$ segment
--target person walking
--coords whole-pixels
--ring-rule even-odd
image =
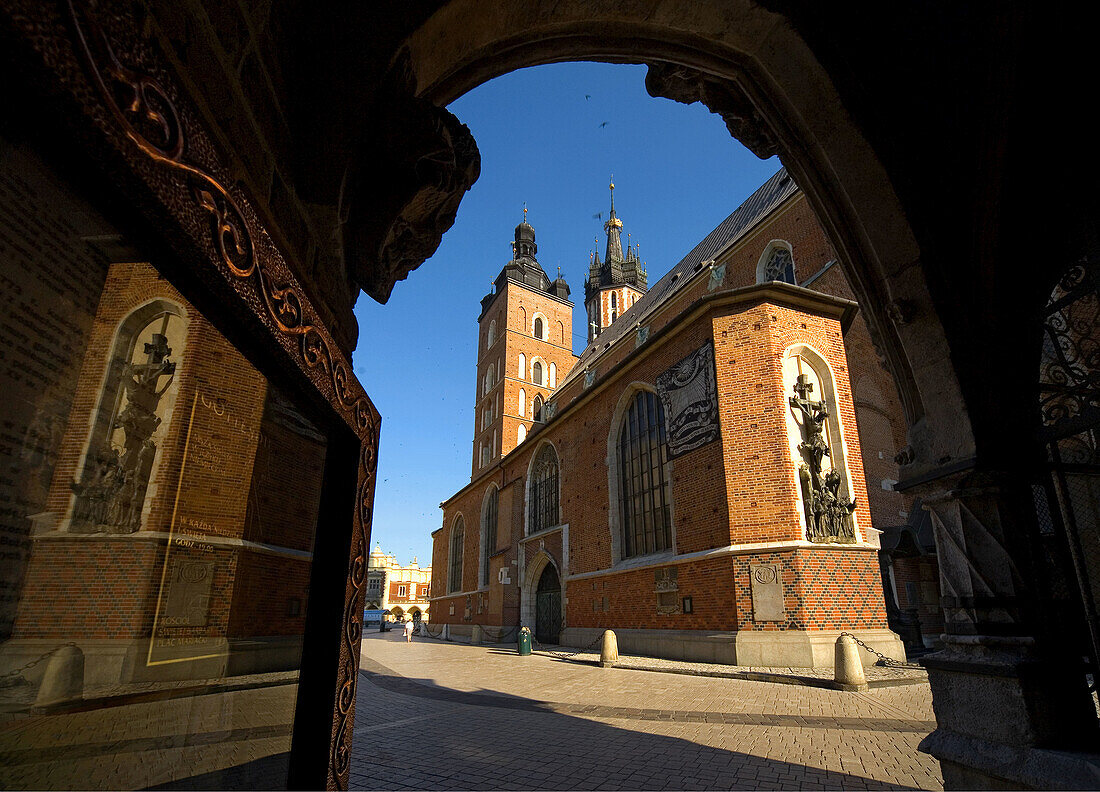
[[[404,627],[404,632],[407,642],[411,643],[411,639],[414,629],[414,625],[412,619],[408,618],[405,622]]]

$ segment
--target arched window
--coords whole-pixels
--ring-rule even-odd
[[[489,348],[495,343],[496,337],[496,323],[494,318],[490,323],[487,335],[487,342],[486,347]]]
[[[527,375],[526,368],[526,358],[524,354],[520,353],[518,357],[518,377],[521,379],[526,379]]]
[[[552,445],[547,443],[540,450],[535,460],[531,471],[528,492],[528,532],[534,533],[551,527],[559,523],[558,507],[559,489],[559,469],[557,455]]]
[[[534,319],[534,337],[541,339],[544,339],[544,325],[542,317],[536,316]]]
[[[525,440],[527,434],[527,430],[526,426],[521,424],[518,428],[517,435],[517,445],[521,443]]]
[[[556,386],[556,364],[552,362],[549,364],[548,375],[548,386],[552,388]]]
[[[521,388],[519,392],[518,407],[518,413],[520,417],[525,417],[526,413],[526,394],[525,389]]]
[[[773,240],[765,250],[758,264],[757,279],[758,284],[773,281],[778,281],[797,285],[797,281],[792,251],[788,243],[778,240]]]
[[[461,514],[455,521],[452,531],[450,547],[450,559],[448,575],[448,593],[461,590],[462,585],[463,565],[464,533],[464,523]]]
[[[173,387],[185,343],[186,325],[182,308],[162,300],[155,300],[134,311],[119,326],[80,482],[72,484],[75,495],[70,530],[77,533],[133,533],[141,528],[142,513],[159,445],[167,431],[176,391]]]
[[[616,293],[611,291],[610,298],[610,304],[613,312],[617,307]]]
[[[536,395],[533,401],[532,414],[533,421],[542,421],[542,413],[543,403],[541,395]]]
[[[623,558],[660,552],[672,548],[670,499],[666,475],[667,453],[665,420],[662,407],[654,392],[638,391],[624,415],[620,427],[618,455],[620,486],[620,545]]]
[[[535,360],[532,365],[532,374],[531,379],[534,384],[542,386],[543,382],[543,367],[541,361]]]
[[[497,539],[499,492],[496,486],[492,486],[487,493],[483,503],[481,534],[481,549],[480,586],[489,586],[490,578],[490,557],[496,549]]]

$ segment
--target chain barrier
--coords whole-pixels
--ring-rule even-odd
[[[12,670],[0,676],[0,688],[8,687],[12,687],[28,682],[23,676],[23,673],[41,662],[52,655],[58,650],[67,646],[76,646],[76,642],[69,642],[50,649],[36,659],[29,662],[20,668]]]
[[[588,652],[601,642],[603,636],[601,632],[592,642],[585,647],[569,653],[552,651],[541,645],[534,636],[532,631],[531,636],[532,644],[541,652],[557,658],[561,660],[569,660],[577,655]]]
[[[421,620],[420,626],[429,637],[434,638],[438,638],[442,635],[443,631],[443,626],[441,626],[438,633],[432,633],[427,623],[422,621]]]
[[[842,637],[846,636],[852,638],[855,643],[866,650],[879,658],[876,664],[890,667],[922,669],[924,667],[918,664],[900,661],[889,657],[876,650],[854,635],[847,632],[843,632],[837,637]]]

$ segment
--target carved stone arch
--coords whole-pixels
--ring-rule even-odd
[[[543,439],[536,446],[530,458],[525,478],[524,489],[524,536],[531,535],[530,514],[530,505],[532,494],[532,479],[536,466],[546,447],[551,448],[558,466],[557,489],[557,513],[558,523],[561,523],[561,458],[554,443],[548,439]]]
[[[758,262],[756,269],[756,283],[760,284],[765,282],[766,271],[771,258],[776,250],[786,250],[791,256],[792,267],[795,281],[793,285],[798,285],[797,280],[797,265],[794,260],[793,246],[788,241],[781,239],[772,239],[765,247]]]
[[[633,381],[624,388],[612,413],[608,434],[606,463],[608,478],[608,527],[610,532],[612,564],[623,561],[622,536],[622,517],[620,505],[621,492],[620,467],[618,448],[625,416],[636,395],[641,392],[657,393],[656,388],[647,382]],[[665,464],[665,483],[668,488],[670,511],[672,517],[670,526],[672,554],[676,553],[677,544],[675,510],[671,484],[673,475],[674,461],[670,458]],[[660,409],[660,398],[657,403]]]
[[[532,336],[544,340],[549,340],[549,322],[546,316],[541,311],[534,311],[531,318],[530,326],[526,329]],[[536,335],[536,323],[541,319],[541,335]]]
[[[565,583],[561,568],[549,552],[541,548],[530,558],[525,560],[525,567],[522,578],[520,612],[520,625],[529,627],[534,632],[536,616],[536,592],[540,578],[547,566],[553,567],[562,586],[563,595],[562,600],[562,624],[565,625],[565,599],[564,595]]]
[[[793,485],[797,496],[798,511],[804,538],[808,538],[803,494],[798,475],[798,461],[801,457],[797,449],[800,440],[799,427],[788,399],[795,394],[791,388],[794,379],[787,376],[787,362],[798,356],[813,369],[824,392],[813,395],[814,400],[825,402],[829,415],[825,423],[828,434],[829,458],[831,468],[841,475],[840,494],[849,499],[854,498],[856,490],[854,486],[850,461],[853,457],[847,446],[847,431],[855,431],[855,426],[846,430],[841,421],[835,373],[824,356],[812,346],[804,343],[798,343],[787,348],[783,353],[784,389],[784,404],[792,460],[795,460]],[[861,525],[858,509],[850,515],[857,542],[877,541],[877,533],[869,532],[870,525]]]
[[[755,4],[698,4],[688,0],[669,0],[656,15],[647,4],[611,6],[596,19],[584,5],[535,0],[520,12],[503,3],[488,10],[475,0],[454,0],[430,16],[407,39],[418,95],[443,106],[488,79],[528,66],[572,60],[646,63],[651,68],[646,81],[649,93],[687,103],[700,101],[723,118],[731,134],[760,157],[778,153],[811,204],[847,275],[881,357],[895,379],[909,428],[909,476],[932,470],[945,458],[964,459],[974,455],[974,438],[960,384],[952,364],[945,331],[931,299],[920,261],[921,250],[896,193],[873,147],[846,111],[827,69],[784,16]],[[891,315],[892,305],[906,305],[904,320]],[[452,33],[458,28],[465,34],[458,43]]]
[[[546,387],[548,375],[548,367],[546,362],[541,356],[533,355],[530,361],[530,365],[529,380],[537,386],[542,387]],[[536,366],[539,365],[540,375],[539,380],[535,380]]]

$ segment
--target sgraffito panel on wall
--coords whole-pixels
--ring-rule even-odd
[[[668,454],[671,459],[685,454],[717,439],[719,435],[718,406],[712,341],[709,341],[657,377],[656,383],[658,395],[664,409],[668,435]]]

